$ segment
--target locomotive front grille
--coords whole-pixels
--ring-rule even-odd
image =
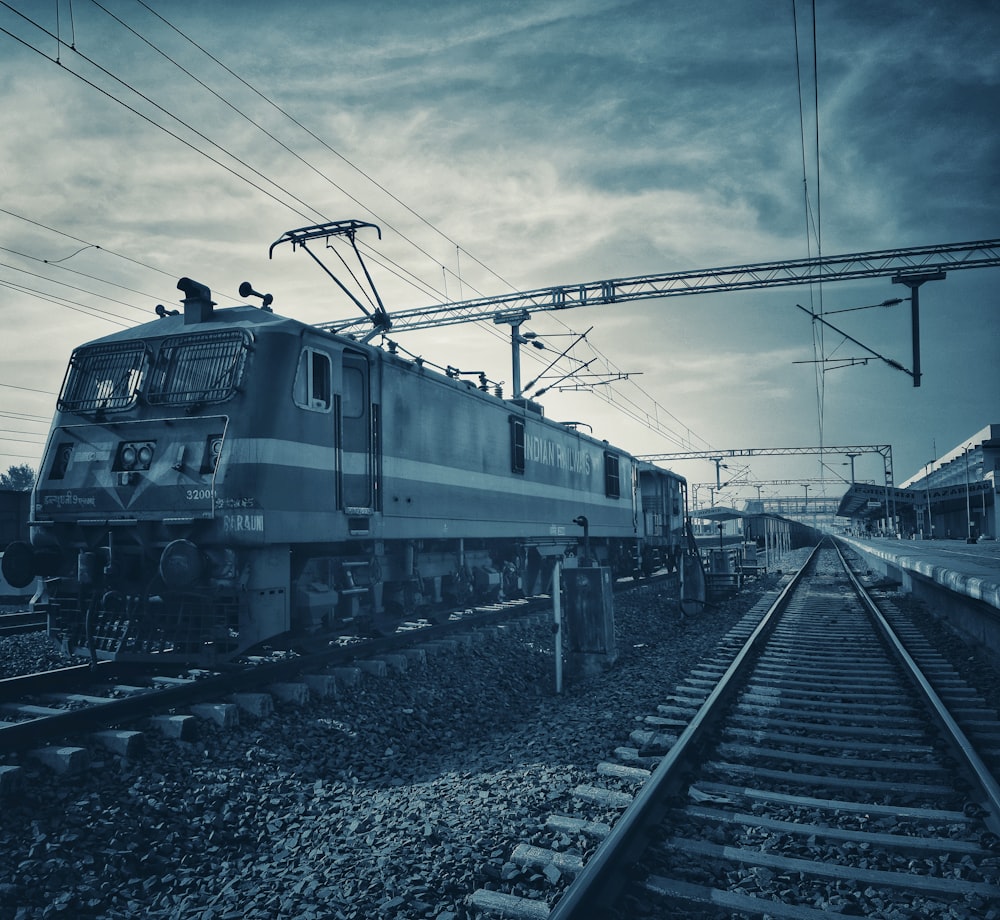
[[[192,594],[174,596],[163,602],[153,599],[140,610],[140,600],[134,597],[126,599],[125,610],[92,612],[89,638],[86,624],[87,604],[67,598],[50,607],[49,632],[53,638],[64,639],[73,651],[86,654],[92,647],[96,657],[103,659],[138,659],[169,654],[193,659],[209,659],[226,656],[237,649],[240,606],[236,594],[218,595],[210,598]]]

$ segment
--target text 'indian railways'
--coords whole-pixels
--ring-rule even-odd
[[[592,470],[592,458],[590,453],[581,449],[567,449],[563,446],[549,439],[538,436],[529,436],[525,441],[526,459],[541,464],[583,475],[589,475]]]

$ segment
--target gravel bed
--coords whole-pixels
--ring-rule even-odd
[[[1000,710],[1000,662],[991,650],[980,644],[972,644],[945,621],[934,613],[926,602],[900,589],[884,593],[887,600],[910,619],[961,676],[982,695],[992,709]],[[857,571],[866,572],[867,565],[856,552],[851,551],[847,556]]]
[[[0,638],[0,679],[57,669],[80,664],[83,659],[62,654],[42,630]]]
[[[769,574],[731,599],[695,618],[681,619],[676,602],[655,586],[639,587],[615,599],[619,663],[608,673],[553,694],[552,629],[543,625],[427,659],[427,666],[341,689],[339,698],[296,707],[280,704],[273,715],[225,732],[202,722],[197,742],[168,742],[149,732],[146,754],[131,762],[111,755],[82,775],[57,780],[24,761],[28,777],[23,794],[4,804],[0,838],[0,920],[52,917],[163,918],[426,918],[458,920],[474,917],[464,900],[476,888],[496,886],[514,843],[534,840],[550,812],[573,813],[572,788],[594,782],[596,764],[625,742],[636,717],[648,714],[778,578]],[[531,894],[530,879],[517,892]]]

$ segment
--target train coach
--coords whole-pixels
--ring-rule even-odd
[[[219,662],[281,635],[319,636],[349,628],[389,631],[402,619],[439,608],[546,591],[554,557],[609,565],[617,576],[648,572],[680,555],[686,500],[685,480],[577,430],[545,418],[540,407],[525,400],[508,400],[393,353],[273,313],[267,305],[216,309],[207,287],[184,277],[183,311],[157,309],[158,319],[77,347],[70,360],[33,495],[30,541],[10,544],[3,558],[3,574],[12,585],[40,584],[33,605],[48,609],[50,631],[75,651],[99,658],[142,660],[170,656],[201,663]]]

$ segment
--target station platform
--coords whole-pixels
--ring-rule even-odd
[[[952,593],[987,604],[1000,614],[1000,541],[983,541],[971,544],[956,540],[910,540],[838,536],[837,538],[871,561],[882,564],[878,567],[884,572],[902,578],[904,590],[911,590],[913,579],[931,582]]]

